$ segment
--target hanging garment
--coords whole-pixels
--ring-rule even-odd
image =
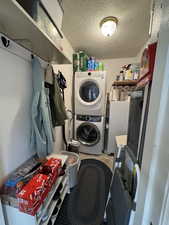
[[[44,69],[42,68],[40,63],[38,59],[34,57],[32,60],[33,85],[32,107],[32,124],[31,145],[34,150],[35,149],[39,157],[45,157],[53,151],[53,147],[54,137],[53,133],[52,126],[50,111],[50,107],[48,97],[48,90],[45,90],[44,83]]]
[[[52,120],[53,127],[57,126],[61,126],[64,125],[65,121],[67,118],[65,107],[62,96],[61,97],[61,92],[58,83],[57,78],[54,73],[53,69],[51,65],[48,65],[47,70],[46,68],[45,78],[45,82],[46,80],[45,86],[49,88],[49,95],[51,112]]]

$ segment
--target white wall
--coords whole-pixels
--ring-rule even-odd
[[[139,62],[137,58],[138,57],[134,57],[130,58],[125,58],[109,59],[104,59],[98,60],[104,63],[105,70],[107,71],[107,92],[109,92],[112,84],[112,81],[116,79],[116,75],[119,75],[120,71],[122,66],[126,64],[136,63]]]
[[[4,49],[0,41],[0,74],[1,78],[0,87],[0,100],[1,104],[0,115],[0,179],[12,171],[33,155],[36,152],[30,149],[31,114],[30,110],[31,108],[32,92],[32,76],[31,61],[30,52],[12,42],[8,49]],[[57,66],[64,74],[66,78],[68,83],[68,87],[65,92],[66,104],[67,108],[71,109],[71,101],[72,79],[73,74],[72,69],[72,65],[67,65],[63,66]],[[56,137],[55,144],[55,151],[59,151],[63,149],[63,140],[62,136],[61,127],[57,127],[55,130]],[[41,64],[44,66],[47,64],[43,63]]]
[[[0,170],[1,176],[8,174],[10,172],[31,156],[34,152],[30,147],[30,131],[31,125],[30,110],[31,106],[32,86],[32,78],[31,65],[30,61],[12,54],[1,48],[2,46],[0,43],[0,75],[1,79],[0,86],[0,102],[1,104],[0,115]],[[11,42],[11,50],[15,49],[15,45]],[[21,52],[26,55],[28,51],[24,51],[21,47]]]

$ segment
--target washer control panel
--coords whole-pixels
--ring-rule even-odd
[[[102,118],[102,116],[97,116],[93,115],[95,116],[91,115],[77,115],[76,118],[78,120],[88,122],[101,122]]]

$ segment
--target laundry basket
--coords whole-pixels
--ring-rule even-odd
[[[77,177],[80,164],[80,159],[79,155],[73,152],[64,151],[61,153],[68,156],[68,158],[66,162],[67,169],[66,170],[67,175],[68,173],[69,181],[69,187],[70,189],[77,185]]]

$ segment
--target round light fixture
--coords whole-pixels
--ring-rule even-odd
[[[116,17],[110,16],[105,18],[100,22],[100,28],[102,32],[103,35],[107,37],[112,36],[116,30],[117,29],[118,19]]]

